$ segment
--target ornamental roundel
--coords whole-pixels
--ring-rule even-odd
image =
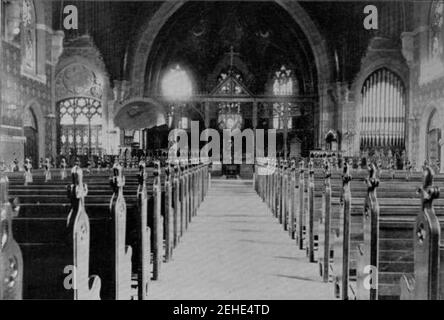
[[[56,94],[58,100],[69,97],[83,96],[90,97],[94,97],[102,100],[103,90],[103,81],[91,70],[84,65],[80,64],[72,64],[67,67],[57,75],[56,84]]]

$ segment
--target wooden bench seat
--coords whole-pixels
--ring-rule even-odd
[[[141,179],[136,170],[124,171],[131,174],[125,177],[125,185],[123,185],[123,170],[119,169],[119,173],[110,186],[109,170],[86,174],[83,180],[88,186],[88,195],[82,201],[90,214],[88,218],[88,239],[91,243],[87,258],[91,273],[99,274],[94,283],[96,290],[98,278],[100,293],[94,297],[105,299],[130,299],[130,287],[137,283],[138,292],[136,299],[147,299],[148,282],[151,275],[150,259],[152,260],[153,278],[158,277],[161,259],[171,257],[173,246],[178,244],[179,235],[179,216],[184,231],[194,215],[208,188],[208,174],[207,165],[182,166],[182,173],[175,186],[167,177],[166,170],[151,168],[143,168],[144,175]],[[25,187],[23,173],[12,173],[10,198],[18,198],[21,208],[19,215],[14,220],[13,230],[19,235],[18,241],[23,250],[25,272],[23,292],[23,298],[54,299],[65,299],[76,298],[72,291],[64,289],[63,285],[68,275],[63,272],[72,260],[72,243],[65,241],[67,220],[73,201],[67,197],[66,184],[70,181],[57,179],[57,174],[53,174],[51,180],[45,182],[42,172],[34,172],[34,179]],[[116,225],[117,216],[111,212],[120,206],[119,199],[123,199],[125,210],[121,209],[123,220]],[[33,265],[39,263],[38,268]]]
[[[299,230],[308,230],[301,236],[313,238],[302,241],[303,245],[297,247],[306,249],[310,241],[318,240],[318,248],[314,247],[314,259],[319,261],[319,268],[324,281],[332,281],[330,274],[337,275],[338,279],[333,279],[334,287],[340,297],[353,298],[357,295],[356,281],[362,277],[358,263],[361,253],[359,248],[368,238],[368,230],[363,228],[364,208],[368,194],[368,186],[365,182],[369,175],[364,170],[350,170],[346,173],[353,178],[346,184],[350,194],[347,206],[350,210],[348,218],[344,221],[344,172],[329,172],[328,183],[329,191],[326,197],[326,173],[316,169],[294,171],[286,169],[276,162],[272,163],[278,169],[269,177],[257,178],[256,189],[273,210],[278,212],[283,205],[284,217],[290,217],[289,225],[299,226]],[[413,272],[413,231],[416,218],[421,209],[421,203],[417,190],[422,184],[424,176],[422,173],[412,173],[407,181],[405,172],[395,172],[395,179],[388,170],[382,173],[377,190],[379,209],[378,224],[378,248],[377,252],[378,262],[378,283],[377,298],[382,299],[399,299],[400,295],[399,280],[403,273]],[[435,198],[436,212],[444,211],[444,200]],[[444,185],[444,175],[438,175],[435,180],[435,186]],[[327,198],[330,205],[328,213],[330,217],[327,226],[325,219]],[[344,283],[343,269],[347,268],[347,278]],[[344,223],[348,225],[345,235]],[[288,190],[291,185],[296,191]],[[287,179],[278,175],[288,175]],[[342,263],[347,260],[346,268]]]

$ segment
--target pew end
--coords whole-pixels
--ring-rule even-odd
[[[400,300],[415,300],[415,279],[413,275],[411,274],[403,274],[400,279],[400,283],[399,281],[401,295],[400,296]]]

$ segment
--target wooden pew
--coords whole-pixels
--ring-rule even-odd
[[[429,167],[425,168],[424,184],[420,191],[422,206],[422,210],[420,210],[416,219],[413,237],[414,255],[414,274],[404,274],[400,280],[401,294],[401,299],[406,300],[436,300],[444,298],[444,290],[440,276],[442,272],[441,259],[444,251],[440,244],[440,238],[441,226],[433,205],[433,201],[439,197],[439,189],[433,185],[433,170]]]
[[[165,208],[164,219],[164,227],[165,249],[165,262],[169,262],[172,257],[173,250],[174,246],[174,227],[175,223],[174,221],[173,198],[173,177],[174,173],[169,163],[165,171],[165,198],[164,196],[165,201],[164,210]]]
[[[330,164],[327,160],[324,164],[325,176],[324,185],[325,189],[322,195],[322,204],[321,215],[319,220],[318,229],[319,244],[318,249],[318,253],[316,259],[319,265],[320,274],[324,282],[328,282],[330,280],[329,278],[332,254],[330,239],[332,218],[331,217],[331,180],[330,182],[331,174]]]
[[[28,185],[25,190],[16,184],[13,191],[24,203],[21,205],[22,209],[16,220],[15,231],[18,235],[18,240],[24,251],[25,265],[25,298],[65,298],[55,289],[44,292],[34,283],[43,278],[36,275],[40,268],[32,267],[26,268],[26,263],[33,267],[41,257],[37,254],[41,251],[43,256],[47,256],[48,263],[55,259],[50,253],[58,249],[57,243],[63,243],[64,233],[63,221],[67,219],[70,205],[64,194],[62,181],[54,181],[41,185],[34,179],[33,185]],[[108,178],[106,177],[100,181],[94,180],[89,186],[89,195],[84,202],[91,213],[91,225],[89,234],[91,238],[91,270],[102,277],[102,283],[101,298],[112,299],[123,291],[122,287],[128,287],[128,282],[119,280],[121,276],[117,271],[122,270],[121,264],[125,265],[126,260],[120,256],[116,256],[115,252],[121,252],[122,250],[114,248],[114,244],[125,250],[125,236],[114,232],[125,232],[125,226],[113,224],[122,214],[117,214],[115,209],[126,209],[126,205],[119,200],[119,188],[115,183],[122,183],[115,179],[114,187],[117,192],[111,197]],[[65,276],[56,262],[50,266],[54,272],[49,277],[60,274],[59,284]],[[117,267],[112,263],[117,260]],[[131,268],[127,273],[131,274]],[[56,282],[54,286],[60,286]],[[126,217],[126,211],[123,215]]]
[[[391,177],[391,172],[383,173],[384,180],[381,188],[382,202],[382,216],[378,219],[376,197],[371,194],[376,192],[375,176],[368,178],[366,184],[362,183],[365,179],[364,172],[355,170],[356,175],[354,181],[348,181],[348,186],[340,186],[337,171],[331,184],[332,173],[324,174],[324,183],[325,187],[322,193],[321,202],[323,207],[317,228],[315,218],[315,233],[323,230],[326,238],[333,233],[341,237],[337,252],[335,256],[336,269],[340,269],[339,279],[336,283],[336,291],[343,298],[358,298],[363,299],[392,298],[398,295],[395,288],[400,280],[396,280],[402,270],[408,270],[411,264],[410,260],[409,246],[404,245],[409,237],[412,227],[411,216],[418,207],[415,197],[416,184],[420,179],[422,175],[418,173],[412,173],[408,180],[403,172],[395,172],[395,178]],[[267,202],[268,190],[275,188],[275,177],[269,178],[259,178],[255,174],[255,186],[260,195],[272,209],[276,208],[274,196]],[[323,239],[319,239],[320,251],[324,253],[317,256],[324,262],[319,264],[325,270],[329,271],[330,257],[335,251],[322,246]],[[380,290],[371,290],[361,291],[365,280],[371,279],[368,274],[375,271],[378,273],[377,284]],[[350,191],[348,217],[344,215],[344,199],[349,197],[342,197],[343,187],[353,191],[353,200]],[[327,228],[322,229],[322,222],[327,223],[328,219],[332,225],[331,230]],[[319,188],[315,188],[315,204],[319,196]],[[329,281],[329,275],[323,271],[323,281]],[[289,192],[281,192],[286,196],[292,198],[291,188]],[[368,261],[365,266],[366,270],[358,265]],[[372,235],[369,231],[372,225],[375,230]],[[316,181],[319,171],[315,171],[315,186]],[[303,181],[305,175],[300,175],[298,179]],[[443,182],[442,176],[438,176],[438,181]],[[344,242],[344,236],[351,239]],[[373,265],[377,267],[373,270],[369,266]],[[263,160],[258,166],[265,165]],[[349,168],[347,176],[351,176]],[[299,191],[299,195],[307,194]],[[326,208],[326,202],[331,203]],[[367,209],[363,208],[367,202]],[[296,220],[304,222],[302,218]],[[349,292],[352,287],[354,292]],[[326,219],[326,213],[330,218]]]
[[[123,195],[123,187],[125,184],[125,178],[123,174],[123,168],[120,164],[116,164],[113,169],[114,171],[114,176],[112,181],[113,195],[110,202],[111,218],[115,222],[112,223],[110,233],[113,245],[114,253],[110,270],[114,269],[115,276],[111,276],[110,281],[114,288],[113,298],[116,300],[126,300],[131,298],[131,264],[132,248],[126,244],[126,230],[127,208],[125,199]]]
[[[148,300],[148,295],[150,276],[150,262],[151,254],[150,256],[151,244],[151,230],[148,225],[148,205],[149,197],[146,184],[147,177],[146,168],[146,163],[142,160],[139,164],[138,186],[137,193],[137,208],[138,213],[136,216],[136,231],[137,229],[136,244],[137,242],[139,247],[135,246],[136,259],[132,261],[136,261],[137,269],[137,278],[138,300]]]
[[[305,247],[306,249],[308,259],[309,257],[309,262],[315,262],[315,218],[316,220],[315,213],[315,197],[314,192],[315,192],[314,172],[313,163],[311,160],[309,163],[309,176],[307,190],[307,201],[306,212],[305,212],[307,224],[306,225],[306,243]]]
[[[127,228],[127,234],[126,238],[135,249],[137,249],[141,233],[135,232],[140,229],[140,223],[136,221],[142,214],[138,208],[136,195],[138,186],[135,173],[135,170],[126,170],[129,175],[126,180],[126,184],[123,192],[126,197],[127,201],[128,218],[126,222]],[[109,190],[108,173],[107,175],[108,170],[94,170],[91,174],[87,174],[86,178],[91,180],[93,197],[97,199],[96,196],[101,195],[99,199],[92,202],[103,201],[104,206],[109,207],[109,200],[112,195]],[[45,196],[45,189],[54,187],[57,188],[59,183],[63,184],[63,181],[57,181],[53,179],[50,184],[45,183],[42,185],[29,185],[29,187],[33,187],[35,188],[34,192],[40,194],[34,202],[36,201],[40,202],[49,199]],[[134,250],[133,267],[133,276],[141,275],[139,272],[140,268],[139,257],[140,259],[139,250]],[[148,285],[139,281],[137,286],[140,290]],[[97,204],[93,203],[91,208],[93,212],[97,212]],[[143,299],[144,295],[140,293],[138,298]],[[145,273],[151,273],[151,270],[146,270]],[[103,241],[99,237],[98,242]],[[54,179],[58,179],[56,174]],[[150,185],[150,195],[152,189]],[[23,195],[23,191],[18,191]],[[95,228],[95,222],[92,227]],[[39,176],[34,180],[38,180]],[[51,197],[55,194],[51,193]],[[148,260],[149,256],[149,249],[148,252]],[[150,199],[151,195],[147,197]]]
[[[343,167],[342,188],[342,194],[340,200],[340,209],[338,213],[337,222],[332,224],[332,238],[331,238],[333,249],[333,262],[332,271],[335,296],[342,299],[347,299],[348,295],[349,277],[349,262],[348,258],[350,249],[349,245],[350,243],[350,215],[351,199],[350,182],[352,178],[350,174],[350,167],[346,162]]]
[[[407,182],[404,180],[384,181],[382,193],[386,198],[384,198],[384,212],[383,222],[381,226],[382,233],[385,238],[382,239],[382,245],[384,246],[383,257],[384,260],[382,266],[384,271],[380,273],[383,279],[391,282],[382,285],[383,289],[381,292],[382,296],[388,295],[387,289],[394,283],[389,277],[392,277],[391,273],[396,270],[397,264],[387,263],[388,255],[386,254],[397,255],[395,251],[388,252],[386,247],[390,242],[398,240],[386,238],[392,236],[390,230],[396,229],[398,234],[399,227],[406,228],[410,227],[408,222],[404,223],[397,216],[394,221],[390,215],[394,208],[400,205],[405,205],[405,201],[396,199],[410,199],[410,204],[415,196],[414,187],[415,183],[411,181]],[[349,260],[350,272],[353,281],[356,275],[356,262],[359,250],[358,246],[363,240],[362,224],[364,203],[367,192],[359,181],[349,182],[352,184],[353,198],[351,210],[350,228],[351,232],[351,239]],[[333,195],[327,208],[330,208],[330,224],[337,224],[337,216],[341,211],[340,194],[336,178]],[[325,265],[323,269],[322,260],[329,261],[325,252],[320,260],[320,270],[330,270]],[[323,277],[324,281],[328,281],[329,278],[324,272]],[[323,218],[325,218],[325,203],[322,210],[323,214]],[[356,295],[356,288],[354,288],[352,295]],[[331,235],[328,231],[324,237]],[[324,239],[320,239],[321,247]],[[321,222],[318,227],[322,227]],[[334,251],[330,251],[332,255]]]
[[[289,197],[288,202],[288,230],[290,238],[294,240],[296,231],[296,223],[297,223],[296,219],[297,201],[296,203],[297,187],[298,187],[296,177],[297,179],[297,174],[296,161],[292,159],[291,164],[290,173],[290,179],[288,197]]]
[[[176,247],[179,243],[180,238],[182,229],[181,214],[181,185],[180,170],[180,166],[176,165],[174,168],[173,189],[173,195],[174,203],[173,201],[174,211],[174,222],[173,226],[174,240],[174,247]]]
[[[0,279],[4,279],[0,285],[0,300],[18,300],[22,299],[23,269],[23,259],[21,250],[14,238],[12,224],[13,217],[18,214],[19,207],[15,206],[15,208],[9,201],[9,191],[8,193],[9,182],[8,178],[4,171],[3,165],[0,171],[0,238],[3,242],[2,246],[0,249]]]
[[[129,247],[120,240],[117,245],[124,255],[115,255],[115,261],[119,260],[124,267],[119,267],[114,260],[115,272],[109,272],[110,257],[103,257],[103,253],[111,250],[104,250],[105,237],[102,235],[109,235],[110,225],[109,210],[113,209],[115,220],[122,218],[121,214],[117,214],[119,208],[130,209],[136,213],[138,235],[135,247],[139,257],[133,261],[138,274],[138,281],[139,299],[146,299],[148,289],[149,271],[146,267],[149,262],[149,254],[142,254],[147,252],[146,247],[150,247],[149,226],[147,228],[145,207],[149,207],[149,198],[158,212],[161,207],[159,193],[163,191],[160,182],[160,171],[157,167],[156,182],[150,192],[146,185],[147,177],[145,168],[143,168],[144,176],[137,177],[138,183],[133,181],[129,191],[125,185],[121,169],[116,168],[117,176],[113,178],[114,192],[111,201],[104,201],[110,192],[103,189],[108,183],[107,178],[98,181],[95,175],[90,176],[91,182],[89,201],[86,202],[86,207],[91,209],[93,213],[92,234],[95,235],[93,248],[94,254],[91,264],[92,268],[101,271],[105,280],[102,284],[108,285],[107,291],[112,291],[110,287],[116,286],[115,296],[119,293],[119,298],[128,298],[128,294],[120,294],[129,290],[131,264],[128,265]],[[20,181],[16,179],[15,192],[26,199],[27,203],[22,205],[33,218],[37,207],[44,211],[50,206],[52,214],[65,215],[67,206],[60,192],[63,181],[57,179],[58,175],[53,172],[52,180],[44,182],[44,175],[34,176],[34,181],[28,185],[26,191],[19,187]],[[194,165],[193,169],[186,172],[191,178],[183,181],[184,195],[194,199],[180,199],[180,193],[172,194],[171,199],[178,198],[179,202],[188,203],[186,214],[191,218],[191,214],[195,215],[199,202],[202,201],[208,189],[209,179],[208,165]],[[160,215],[157,213],[156,224],[158,230],[156,247],[153,263],[153,269],[157,263],[157,273],[163,254],[163,235],[168,229],[165,225],[172,210],[172,204],[164,207],[164,223],[161,223]],[[128,237],[124,235],[126,229],[132,227],[128,222],[125,228],[115,226],[115,230],[120,230],[118,235],[114,235],[116,239],[124,239]],[[166,241],[165,246],[165,259],[169,258],[167,252],[172,250],[171,245],[169,249]],[[122,202],[122,195],[131,200]],[[25,230],[33,229],[28,225]],[[172,225],[177,225],[177,218]],[[41,298],[37,293],[34,297]],[[194,188],[194,181],[198,187]],[[165,190],[169,188],[167,182]],[[53,298],[60,298],[57,294]],[[191,191],[185,190],[189,188],[193,189]],[[23,233],[30,235],[29,231]],[[151,194],[157,195],[151,198]],[[109,294],[104,298],[110,298]],[[21,174],[20,179],[24,178]],[[127,204],[131,205],[127,208]]]
[[[159,162],[155,162],[154,176],[153,189],[153,227],[152,231],[153,237],[152,236],[153,268],[153,280],[158,280],[160,275],[160,270],[163,258],[162,256],[163,240],[163,233],[161,227],[162,226],[161,219],[161,185],[160,176],[161,170]]]
[[[304,175],[304,161],[301,161],[300,164],[299,174],[298,193],[297,197],[298,205],[294,207],[298,208],[296,226],[296,240],[297,246],[300,250],[304,249],[305,235],[305,220],[306,214],[305,216],[306,199],[305,192],[306,189]]]
[[[76,165],[71,171],[73,182],[68,188],[68,196],[71,203],[64,206],[62,210],[42,211],[37,209],[31,210],[26,206],[22,205],[18,215],[14,220],[14,231],[23,253],[24,270],[23,275],[23,298],[70,299],[99,299],[100,295],[101,281],[98,276],[89,276],[90,246],[90,220],[85,209],[85,198],[88,192],[87,185],[83,183],[83,171]]]
[[[356,271],[357,275],[356,286],[356,295],[358,300],[375,300],[378,298],[377,293],[377,275],[379,264],[379,218],[380,214],[379,203],[376,194],[376,189],[379,185],[379,180],[376,176],[376,167],[372,163],[369,167],[369,177],[366,182],[368,190],[364,205],[364,210],[362,218],[363,239],[361,243],[357,245],[358,251],[357,264]]]
[[[387,195],[387,189],[379,190],[379,211],[373,208],[371,220],[368,216],[367,203],[372,195],[372,188],[368,189],[367,201],[357,192],[353,192],[353,199],[348,221],[342,228],[350,230],[350,242],[343,241],[343,248],[349,247],[348,252],[340,247],[333,249],[335,254],[344,252],[344,262],[348,264],[347,273],[345,267],[341,275],[342,278],[341,295],[342,299],[398,299],[400,294],[399,279],[403,272],[408,272],[413,266],[412,255],[413,251],[412,242],[413,218],[419,210],[419,203],[413,192],[402,191],[397,197],[395,193]],[[404,187],[415,189],[414,183],[404,182]],[[384,181],[379,185],[379,189],[387,187]],[[374,176],[370,176],[370,180],[374,180]],[[395,188],[390,183],[389,188]],[[371,183],[367,180],[367,186]]]

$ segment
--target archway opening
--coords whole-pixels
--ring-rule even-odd
[[[23,121],[24,135],[26,139],[24,145],[24,154],[25,158],[31,159],[33,167],[37,167],[39,159],[39,130],[37,122],[36,117],[31,107],[26,108],[23,116]]]

